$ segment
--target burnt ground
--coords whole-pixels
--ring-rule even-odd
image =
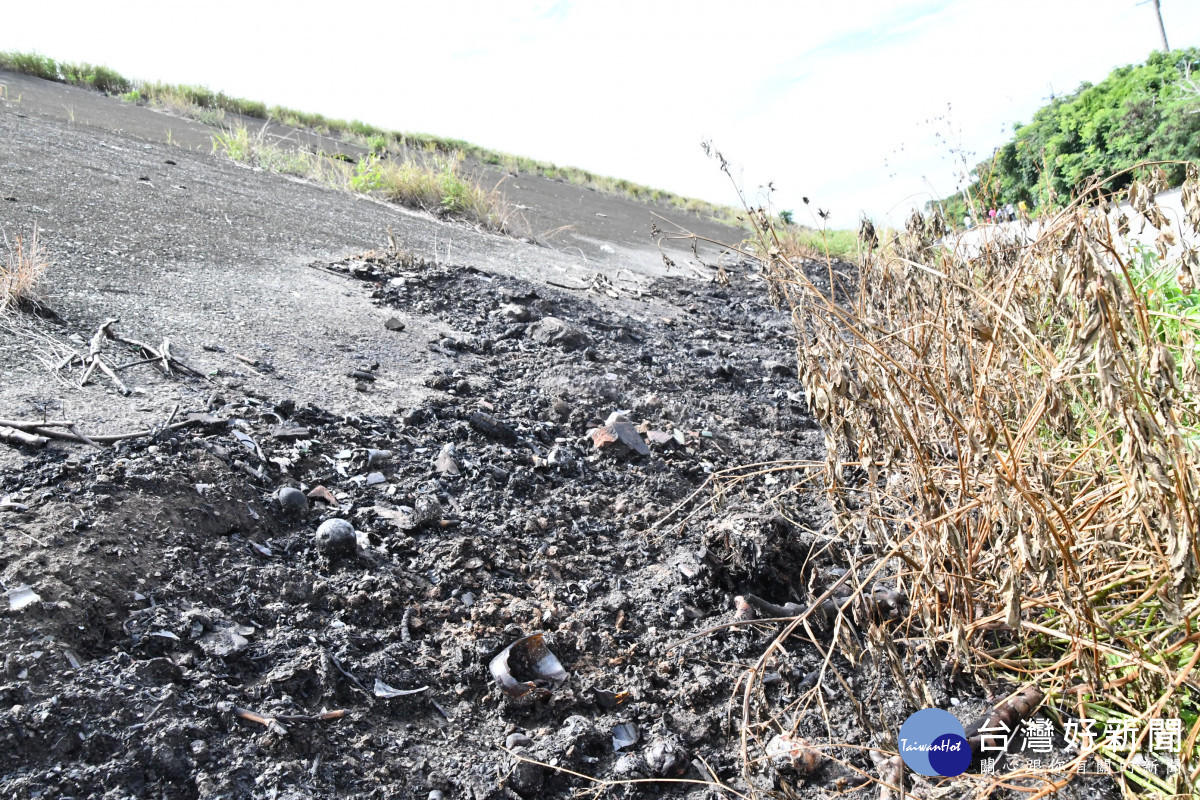
[[[871,553],[843,553],[805,464],[824,460],[823,436],[807,412],[792,366],[791,320],[770,305],[753,265],[725,260],[728,286],[701,279],[719,260],[712,252],[682,271],[663,272],[652,244],[623,229],[608,262],[500,237],[235,166],[214,156],[36,112],[27,97],[0,110],[3,192],[0,225],[11,236],[36,217],[55,260],[44,301],[56,318],[10,317],[1,331],[0,418],[71,419],[92,435],[159,425],[158,433],[98,448],[56,441],[38,449],[0,445],[0,577],[9,602],[0,601],[0,793],[7,797],[434,797],[569,797],[597,787],[581,776],[620,782],[604,789],[608,796],[733,797],[710,782],[746,792],[741,759],[743,677],[783,627],[736,618],[735,596],[808,604]],[[866,748],[891,738],[914,706],[860,628],[869,618],[857,607],[838,634],[818,619],[767,662],[749,704],[751,779],[778,796],[880,796]],[[126,335],[157,343],[165,337],[201,378],[139,365],[121,373],[135,393],[123,397],[103,378],[79,387],[80,367],[54,368],[111,316]],[[906,639],[904,604],[874,622],[889,633],[927,702],[973,719],[1014,686],[929,660]],[[807,774],[768,768],[759,744],[780,730],[795,731],[830,755]],[[566,675],[542,678],[520,646],[507,660],[513,678],[538,685],[505,694],[489,668],[508,646],[540,632]],[[987,789],[986,778],[909,784],[928,796],[962,796]],[[1110,797],[1112,784],[1098,775],[1067,788],[1072,797]],[[349,522],[353,538],[317,535],[329,519]],[[107,342],[113,363],[137,360],[135,349]],[[391,225],[400,251],[380,250]]]

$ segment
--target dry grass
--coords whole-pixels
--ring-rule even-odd
[[[38,282],[50,265],[45,247],[39,241],[36,225],[28,237],[19,234],[11,241],[4,235],[5,260],[0,270],[0,314],[36,306]]]
[[[1200,597],[1197,568],[1200,559],[1200,299],[1200,253],[1188,250],[1166,261],[1167,245],[1200,234],[1200,170],[1189,164],[1180,231],[1153,204],[1153,193],[1165,188],[1162,170],[1149,170],[1130,192],[1133,205],[1159,229],[1158,252],[1132,251],[1122,242],[1122,217],[1074,204],[1050,222],[1032,246],[996,238],[970,254],[935,245],[946,233],[940,220],[914,215],[907,228],[875,253],[867,247],[853,286],[832,269],[794,258],[764,209],[750,211],[758,232],[755,246],[775,300],[791,310],[796,335],[799,375],[811,408],[826,434],[827,462],[805,478],[823,488],[833,511],[833,537],[862,587],[878,579],[908,595],[913,611],[903,622],[867,626],[866,649],[896,682],[910,712],[933,703],[926,693],[947,671],[998,675],[1013,685],[1036,685],[1045,695],[1043,711],[1056,719],[1132,720],[1141,734],[1135,748],[1120,752],[1098,741],[1065,768],[1069,780],[1092,754],[1108,761],[1127,795],[1192,796],[1200,789]],[[744,780],[752,787],[763,771],[762,744],[798,710],[767,708],[760,682],[786,636],[805,625],[801,616],[749,668],[737,701],[742,707]],[[1164,778],[1134,754],[1147,751],[1149,722],[1182,720],[1181,771]],[[1027,773],[1006,778],[1035,798],[1052,791],[1044,776]],[[824,663],[839,649],[853,662],[859,655],[834,635]],[[962,776],[983,792],[992,779]]]
[[[401,156],[369,154],[356,162],[322,153],[311,153],[289,145],[278,145],[266,140],[261,129],[257,136],[240,124],[214,136],[213,148],[237,161],[272,171],[303,177],[336,189],[379,196],[389,201],[478,224],[490,230],[512,232],[517,218],[497,186],[489,189],[463,172],[461,153],[445,154],[432,150],[420,155]]]
[[[895,582],[917,602],[905,636],[924,643],[901,656],[883,646],[912,697],[921,697],[922,664],[953,662],[961,669],[996,668],[1020,682],[1037,682],[1065,713],[1185,719],[1189,754],[1197,739],[1198,648],[1197,533],[1200,528],[1200,378],[1194,327],[1160,325],[1144,282],[1104,216],[1073,206],[1029,248],[994,240],[973,256],[932,248],[945,227],[916,215],[895,245],[863,261],[851,303],[838,303],[815,288],[799,265],[778,257],[765,265],[774,291],[793,310],[802,384],[827,437],[826,485],[839,532],[852,547],[895,553]],[[1143,791],[1184,792],[1195,776],[1170,784],[1124,763],[1117,773]],[[1192,168],[1190,224],[1200,223],[1200,197]],[[1180,265],[1187,284],[1195,260]]]

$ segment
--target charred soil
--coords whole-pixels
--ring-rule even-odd
[[[631,268],[587,262],[196,156],[54,121],[4,113],[2,156],[20,163],[0,223],[40,219],[60,260],[48,302],[59,320],[9,320],[3,333],[5,416],[30,421],[74,416],[90,434],[154,426],[153,433],[96,448],[72,442],[6,449],[0,465],[0,607],[0,795],[22,798],[568,797],[601,788],[610,796],[732,797],[756,789],[780,796],[880,796],[870,749],[887,746],[907,714],[926,704],[976,718],[1016,686],[926,663],[919,698],[870,650],[881,640],[906,653],[905,601],[883,572],[876,585],[858,585],[880,554],[842,552],[821,487],[808,481],[826,446],[795,379],[792,319],[774,306],[754,265],[726,260],[715,283],[716,254],[681,273],[641,268],[658,257],[648,243]],[[175,337],[174,353],[202,374],[162,373],[150,362],[123,371],[131,397],[78,382],[82,368],[60,365],[109,317],[144,341]],[[751,673],[788,623],[771,617],[816,610]],[[1109,796],[1112,784],[1102,776],[1070,785],[1076,796]],[[405,249],[360,252],[394,224]],[[108,341],[103,352],[136,362],[139,349]]]

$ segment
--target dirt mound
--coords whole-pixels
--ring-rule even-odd
[[[578,785],[578,779],[543,768],[522,767],[500,747],[601,777],[691,773],[697,753],[718,771],[732,765],[722,713],[736,671],[668,655],[668,648],[697,627],[728,618],[734,589],[770,591],[751,569],[728,567],[722,556],[734,549],[699,522],[653,527],[672,504],[687,497],[715,471],[749,461],[819,456],[814,434],[768,361],[776,327],[761,327],[758,281],[742,280],[735,291],[666,280],[653,290],[685,293],[691,313],[656,326],[601,310],[569,293],[467,268],[429,266],[420,272],[357,262],[353,271],[386,306],[443,319],[463,337],[431,337],[427,347],[453,354],[462,366],[429,378],[434,398],[391,417],[343,417],[282,401],[219,397],[211,410],[223,428],[131,441],[103,452],[48,449],[2,480],[4,492],[30,508],[12,516],[3,552],[5,585],[30,585],[41,600],[3,618],[0,636],[6,643],[3,789],[11,796],[32,796],[55,786],[70,796],[106,791],[183,796],[245,796],[287,786],[295,793],[387,795],[395,785],[489,796],[508,786],[527,796],[548,796]],[[487,671],[493,657],[520,636],[541,630],[572,677],[542,699],[508,700]],[[740,546],[800,560],[813,540],[778,518],[751,521],[760,511],[739,515]],[[640,429],[651,455],[597,449],[587,434],[618,411]],[[330,557],[316,545],[315,528],[332,517],[353,523],[360,540],[349,555]],[[719,660],[750,654],[763,635],[745,630],[699,646]],[[562,318],[588,345],[576,350],[536,337],[538,321]],[[296,486],[313,497],[300,515],[288,515],[275,498],[280,486]],[[638,742],[614,753],[612,729],[633,724]],[[376,697],[375,682],[426,692],[391,699]],[[277,719],[270,728],[237,716],[236,707]],[[760,432],[765,420],[775,428],[766,450]],[[674,336],[696,342],[689,350],[669,346]],[[347,711],[339,720],[316,719],[331,710]]]
[[[752,266],[726,261],[727,286],[694,279],[713,272],[701,262],[664,276],[650,244],[620,269],[420,218],[184,152],[114,146],[105,132],[4,114],[0,150],[27,165],[0,222],[40,220],[63,261],[51,287],[62,324],[0,331],[7,368],[0,398],[14,415],[77,413],[87,429],[159,425],[158,433],[98,449],[57,443],[24,452],[4,446],[0,476],[0,651],[0,793],[13,797],[330,797],[568,798],[605,780],[609,796],[727,797],[755,786],[780,796],[877,795],[870,748],[888,740],[914,708],[934,704],[977,717],[1012,687],[909,658],[923,695],[915,698],[871,647],[909,652],[895,573],[848,595],[879,556],[843,553],[808,465],[824,461],[824,443],[795,381],[791,319],[771,304]],[[156,375],[153,364],[130,368],[131,398],[59,383],[61,350],[109,317],[125,315],[133,336],[158,343],[165,334],[204,377]],[[392,226],[411,253],[375,252],[340,260]],[[810,620],[772,649],[786,622],[763,620],[813,608]],[[200,412],[202,425],[167,430],[161,419],[176,402],[179,419]],[[637,239],[628,225],[612,241]],[[1111,789],[1100,779],[1083,794]]]

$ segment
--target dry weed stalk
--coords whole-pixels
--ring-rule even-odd
[[[18,234],[12,242],[4,235],[5,261],[0,270],[0,314],[16,309],[27,307],[36,303],[38,282],[49,266],[49,260],[45,246],[40,243],[36,224],[32,233],[28,238]]]
[[[984,796],[1001,784],[1041,797],[1066,785],[1093,752],[1110,761],[1127,794],[1149,792],[1163,796],[1200,791],[1200,679],[1200,595],[1196,579],[1200,553],[1200,345],[1200,252],[1192,244],[1200,233],[1200,167],[1189,163],[1182,195],[1184,218],[1172,224],[1153,199],[1166,185],[1163,171],[1152,163],[1131,169],[1130,205],[1156,234],[1154,253],[1128,245],[1129,219],[1094,189],[1045,224],[1034,243],[998,234],[974,250],[946,248],[944,222],[914,213],[904,231],[878,250],[874,229],[865,224],[856,287],[828,259],[817,265],[777,232],[768,209],[745,208],[757,238],[728,249],[758,261],[774,299],[791,310],[801,384],[825,435],[827,458],[821,476],[833,513],[833,524],[849,565],[862,553],[880,553],[868,579],[889,576],[912,601],[913,614],[889,630],[871,624],[865,647],[892,676],[910,709],[934,704],[925,686],[949,672],[1000,671],[1015,683],[1037,685],[1056,714],[1142,723],[1132,748],[1119,752],[1098,742],[1069,762],[1061,782],[1026,771],[993,779],[967,777]],[[752,795],[775,793],[761,783],[763,743],[772,731],[787,731],[812,700],[772,709],[760,687],[774,649],[804,620],[798,616],[778,635],[740,682],[743,777]],[[1148,721],[1174,718],[1184,722],[1179,771],[1164,779],[1133,759],[1147,743]],[[837,646],[853,664],[858,656],[835,638],[822,663],[840,679],[830,657]],[[854,707],[865,729],[886,733],[862,707]],[[710,241],[683,230],[663,235],[660,240]]]
[[[926,662],[965,670],[997,666],[1022,681],[1035,681],[1087,718],[1085,702],[1140,716],[1190,718],[1176,792],[1197,779],[1188,760],[1200,731],[1195,715],[1200,686],[1192,671],[1200,655],[1197,534],[1200,529],[1200,376],[1195,322],[1151,303],[1136,265],[1107,215],[1075,205],[1059,215],[1030,247],[998,237],[970,255],[934,245],[946,233],[939,219],[915,215],[893,245],[863,258],[852,301],[814,284],[800,259],[787,256],[766,215],[755,215],[763,267],[775,297],[790,307],[796,332],[800,380],[827,439],[826,483],[837,529],[850,551],[896,552],[896,580],[914,601],[907,651],[877,647],[919,688]],[[1131,204],[1158,229],[1160,255],[1179,238],[1153,200],[1163,175],[1157,170],[1130,188]],[[1193,164],[1183,193],[1187,228],[1200,229],[1200,184]],[[1197,252],[1185,249],[1177,266],[1178,289],[1186,296],[1200,280]]]

